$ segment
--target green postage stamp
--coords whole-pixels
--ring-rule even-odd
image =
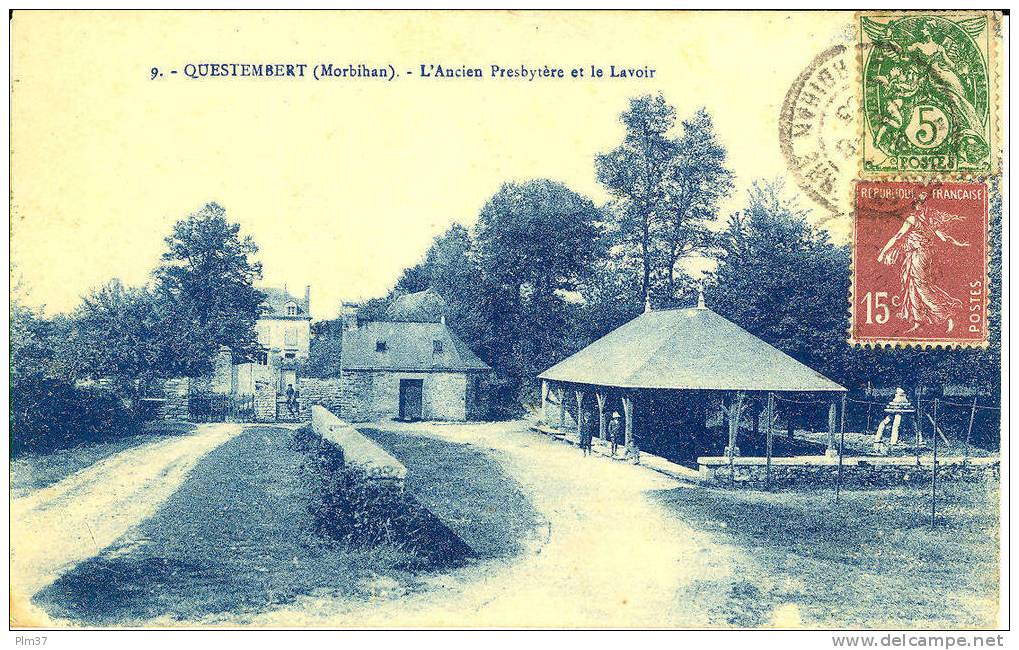
[[[863,174],[983,175],[995,172],[998,110],[996,49],[994,32],[999,28],[992,13],[971,11],[958,13],[925,12],[858,13],[863,124]]]

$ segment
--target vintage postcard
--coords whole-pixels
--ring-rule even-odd
[[[997,645],[1008,622],[1008,551],[1001,543],[1008,490],[1002,369],[1007,210],[1007,149],[1001,135],[1005,11],[18,11],[11,15],[9,506],[10,624],[20,646],[46,643],[38,629],[657,628],[696,630],[827,630],[838,645],[939,645]]]

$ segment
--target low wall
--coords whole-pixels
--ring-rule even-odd
[[[343,409],[343,390],[341,378],[323,378],[301,377],[299,383],[300,396],[299,403],[302,419],[307,420],[312,418],[312,410],[315,405],[321,406],[335,414],[339,414],[346,418],[347,416]]]
[[[918,466],[915,457],[844,457],[842,465],[842,485],[849,488],[888,487],[931,483],[932,458],[922,458]],[[763,489],[767,484],[767,460],[761,457],[738,457],[733,460],[731,471],[729,457],[699,457],[698,462],[698,478],[701,483],[721,487],[737,486]],[[771,487],[788,488],[834,485],[838,469],[838,457],[814,456],[772,458]],[[971,458],[965,461],[962,457],[948,457],[938,459],[938,480],[961,482],[996,480],[999,474],[999,459],[994,457]]]
[[[356,465],[362,469],[373,479],[394,481],[402,487],[407,472],[404,465],[382,448],[370,440],[351,426],[334,415],[328,409],[315,404],[311,409],[312,429],[326,441],[338,447],[342,452],[345,464]]]

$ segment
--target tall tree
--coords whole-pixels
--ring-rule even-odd
[[[484,323],[482,353],[497,369],[518,380],[531,374],[576,348],[575,325],[569,318],[581,283],[589,276],[600,253],[599,228],[600,212],[591,201],[561,184],[548,180],[534,180],[521,184],[505,183],[481,210],[476,233],[477,262],[480,275],[479,317]]]
[[[675,124],[676,110],[659,94],[631,99],[629,109],[619,117],[625,128],[624,141],[613,151],[596,156],[596,168],[598,179],[607,189],[613,200],[609,207],[618,215],[618,232],[622,240],[637,249],[641,271],[641,301],[649,295],[653,266],[655,221],[666,211],[669,194],[670,173],[676,152],[676,144],[669,134]]]
[[[799,208],[795,200],[784,196],[782,182],[756,182],[749,192],[746,210],[730,217],[727,227],[720,237],[720,258],[708,290],[709,307],[797,359],[837,380],[845,380],[845,367],[849,274],[849,255],[847,247],[834,246],[825,230],[811,228],[806,219],[807,211]]]
[[[683,133],[678,141],[670,175],[670,191],[667,197],[668,209],[663,213],[664,237],[667,243],[666,262],[669,297],[675,297],[677,289],[677,264],[688,255],[704,251],[711,247],[714,239],[706,224],[717,219],[719,203],[731,193],[733,188],[733,175],[726,165],[727,152],[716,136],[710,115],[702,107],[692,118],[683,122]]]
[[[605,185],[612,198],[609,206],[617,221],[609,231],[627,252],[617,259],[624,263],[631,259],[640,270],[640,302],[655,292],[656,281],[663,283],[666,300],[670,302],[680,294],[682,275],[679,264],[686,256],[708,250],[714,241],[706,224],[717,218],[718,203],[731,193],[733,176],[726,163],[727,153],[717,138],[710,115],[702,108],[683,124],[682,134],[677,138],[672,135],[676,117],[675,109],[660,95],[633,98],[628,110],[620,116],[626,133],[620,147],[595,159],[599,181]]]
[[[240,225],[227,221],[224,208],[215,203],[209,203],[197,212],[176,223],[170,236],[166,238],[167,250],[162,256],[162,263],[155,272],[157,292],[172,319],[166,324],[178,341],[177,370],[189,374],[206,370],[212,356],[220,346],[230,347],[237,359],[250,358],[258,346],[254,328],[265,296],[253,284],[262,277],[262,265],[252,259],[259,249],[251,237],[240,235]]]

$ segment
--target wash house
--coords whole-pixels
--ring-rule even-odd
[[[589,427],[594,435],[606,439],[609,419],[619,412],[627,450],[638,448],[684,463],[702,455],[740,455],[740,443],[747,442],[749,452],[764,455],[754,436],[741,442],[740,426],[758,433],[763,419],[770,456],[777,400],[786,405],[822,402],[814,421],[828,419],[825,453],[836,453],[836,422],[846,389],[708,309],[701,294],[696,308],[652,310],[647,306],[644,313],[540,374],[543,420],[547,426],[563,429]],[[803,411],[789,407],[787,419]]]

